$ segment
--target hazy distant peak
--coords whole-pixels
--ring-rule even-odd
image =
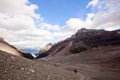
[[[47,51],[54,45],[52,43],[48,43],[47,45],[41,48],[40,47],[40,52],[42,52],[42,53]]]

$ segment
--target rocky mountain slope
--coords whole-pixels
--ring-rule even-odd
[[[101,30],[87,29],[81,29],[74,35],[67,39],[63,41],[61,41],[54,45],[47,51],[45,53],[49,54],[47,57],[43,58],[45,60],[54,64],[55,63],[61,67],[62,68],[71,71],[75,70],[78,73],[86,75],[84,76],[89,76],[92,78],[89,80],[120,80],[120,30],[110,31]],[[85,80],[87,79],[82,79]]]
[[[120,80],[120,46],[116,45],[118,46],[107,46],[96,48],[91,49],[84,51],[80,53],[75,54],[63,55],[59,55],[61,54],[57,55],[57,54],[53,56],[46,57],[45,60],[49,62],[55,63],[61,67],[62,68],[70,71],[77,70],[77,73],[84,74],[84,76],[90,76],[92,79],[89,80]],[[82,79],[85,80],[87,79]],[[79,78],[78,80],[80,80]]]
[[[54,45],[47,51],[45,53],[49,54],[49,56],[59,55],[60,53],[60,55],[64,54],[68,55],[67,54],[75,53],[79,53],[83,51],[85,51],[92,48],[96,48],[102,46],[116,45],[120,45],[120,30],[110,31],[101,30],[87,29],[83,29],[79,30],[75,35],[73,35],[69,38],[63,41],[61,41]]]
[[[32,59],[33,57],[31,55],[24,52],[10,44],[5,41],[3,40],[5,39],[0,38],[0,50],[8,53],[11,54],[18,56],[21,56]]]

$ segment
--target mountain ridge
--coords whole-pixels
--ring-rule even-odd
[[[67,48],[66,51],[69,47],[69,51],[68,49],[69,53],[71,51],[73,51],[74,54],[74,51],[72,50],[76,50],[75,54],[76,53],[78,53],[82,51],[83,48],[83,52],[84,51],[91,48],[103,46],[115,45],[119,45],[120,43],[120,32],[119,30],[109,31],[101,30],[89,29],[84,29],[86,28],[79,30],[78,31],[75,35],[72,35],[71,37],[59,42],[51,47],[48,51],[44,52],[50,55],[48,56],[58,53],[66,48]],[[78,52],[77,50],[78,48]],[[82,50],[79,50],[80,49]]]
[[[78,72],[76,73],[81,73],[87,76],[89,76],[92,78],[87,80],[120,80],[120,43],[120,30],[109,31],[101,30],[96,30],[82,29],[82,31],[80,30],[74,35],[71,37],[59,42],[52,46],[49,50],[44,53],[49,54],[46,56],[41,58],[44,60],[50,62],[54,64],[56,63],[56,65],[61,67],[66,70],[73,71]],[[39,57],[37,60],[39,61]],[[85,80],[87,79],[82,79]]]

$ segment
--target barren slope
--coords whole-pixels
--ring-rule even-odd
[[[72,71],[77,70],[78,73],[83,74],[87,76],[89,76],[94,80],[120,80],[120,46],[104,46],[106,47],[101,47],[88,50],[87,51],[75,54],[68,55],[64,56],[66,55],[58,55],[60,56],[56,55],[52,57],[53,56],[51,56],[47,58],[45,58],[45,60],[54,64],[66,70]]]
[[[63,70],[63,69],[53,65],[51,65],[48,63],[41,60],[39,62],[30,60],[28,59],[24,59],[26,58],[16,56],[0,51],[0,80],[81,80],[85,79],[86,80],[90,80],[90,77],[89,76],[85,76],[81,74],[76,74],[72,71]]]
[[[71,37],[52,46],[53,47],[46,52],[47,54],[48,52],[49,56],[44,58],[43,59],[56,65],[59,66],[64,69],[71,71],[77,71],[77,73],[83,74],[87,76],[89,76],[94,80],[120,80],[120,31],[118,30],[113,31],[95,30],[90,30],[82,29],[84,30],[79,30],[76,34]]]

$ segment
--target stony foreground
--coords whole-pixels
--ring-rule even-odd
[[[51,65],[46,62],[42,61],[42,60],[38,62],[36,61],[31,60],[23,58],[23,57],[16,56],[0,51],[0,80],[82,80],[80,79],[84,78],[84,76],[79,74],[79,73],[77,74],[72,71],[68,71],[60,68],[54,65]],[[88,76],[87,78],[89,78]]]

